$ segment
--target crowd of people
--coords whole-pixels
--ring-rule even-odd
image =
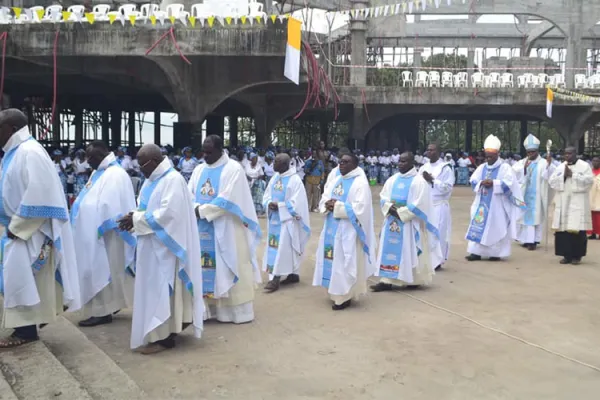
[[[345,309],[368,290],[368,279],[377,281],[369,288],[376,293],[398,287],[428,285],[448,260],[452,227],[450,200],[462,168],[474,169],[467,177],[474,194],[467,234],[467,261],[497,261],[510,256],[513,241],[535,251],[550,221],[555,232],[555,252],[562,264],[579,264],[587,252],[587,233],[600,234],[600,218],[590,210],[600,210],[600,158],[590,164],[577,158],[575,148],[565,148],[562,164],[539,154],[540,140],[531,134],[524,141],[527,157],[514,163],[501,157],[501,141],[491,134],[484,142],[483,159],[471,161],[466,153],[456,161],[432,142],[424,155],[394,150],[391,155],[344,150],[326,151],[323,142],[315,150],[251,149],[225,149],[221,137],[210,134],[197,154],[187,147],[180,158],[169,157],[169,151],[152,144],[143,145],[134,157],[126,155],[123,148],[112,153],[104,142],[92,142],[70,162],[56,151],[52,157],[29,133],[26,116],[17,109],[0,111],[0,144],[4,152],[0,178],[0,222],[5,229],[0,244],[4,312],[0,328],[14,328],[13,335],[0,341],[0,348],[18,346],[38,339],[38,329],[55,319],[58,312],[84,310],[83,328],[112,322],[113,315],[125,307],[133,309],[130,347],[147,355],[175,347],[177,334],[193,324],[195,337],[200,337],[207,319],[237,324],[253,322],[255,286],[262,282],[261,271],[269,275],[264,290],[269,294],[300,281],[300,271],[312,233],[310,212],[322,213],[326,219],[319,235],[312,285],[325,288],[336,311]],[[378,236],[374,224],[374,203],[385,219]],[[257,249],[262,239],[267,242],[259,264]],[[260,228],[259,214],[267,218],[265,235]],[[548,214],[551,202],[556,205],[551,220]],[[70,208],[65,194],[74,191]],[[384,185],[379,191],[371,187],[378,182]],[[373,203],[373,192],[380,202]]]

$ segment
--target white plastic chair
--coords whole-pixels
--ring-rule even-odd
[[[555,86],[556,82],[556,77],[553,75],[548,77],[548,83],[553,86]]]
[[[454,75],[454,86],[458,88],[461,87],[467,87],[468,85],[468,74],[465,72],[460,72]]]
[[[527,77],[525,75],[521,75],[517,77],[517,87],[520,88],[526,88],[528,83],[527,81]]]
[[[543,87],[543,83],[542,85],[539,78],[537,75],[532,75],[530,78],[530,87],[535,88],[541,88]]]
[[[429,76],[427,72],[423,71],[418,71],[416,75],[415,86],[418,87],[428,87],[428,82]]]
[[[144,18],[148,18],[152,15],[156,15],[156,14],[159,10],[159,4],[148,3],[146,4],[141,5],[140,9],[141,15]]]
[[[125,4],[121,6],[120,6],[118,10],[118,12],[124,15],[126,19],[133,15],[137,18],[141,17],[141,13],[137,10],[137,8],[135,4]]]
[[[45,15],[45,11],[44,7],[40,6],[35,6],[30,8],[29,8],[31,12],[32,18],[32,22],[41,22],[41,20],[38,15],[38,11],[43,11]]]
[[[441,81],[441,86],[444,87],[452,87],[453,85],[453,76],[452,72],[447,71],[443,71],[445,72],[442,72]]]
[[[410,86],[408,87],[413,87],[412,72],[410,71],[402,71],[401,76],[402,74],[402,81],[403,87]]]
[[[534,75],[530,73],[526,73],[522,75],[525,77],[525,83],[528,88],[534,87],[533,83],[533,79]]]
[[[594,89],[600,87],[600,74],[597,73],[589,77],[588,82],[588,87]]]
[[[166,10],[167,14],[167,17],[171,17],[180,18],[184,11],[184,5],[179,3],[175,3],[167,6]]]
[[[440,75],[438,71],[430,71],[429,74],[429,83],[431,87],[440,87]]]
[[[471,78],[471,82],[473,87],[483,87],[484,82],[483,81],[483,74],[480,72],[476,72],[472,74]]]
[[[12,18],[10,13],[10,9],[7,7],[0,7],[0,24],[7,24],[12,22]],[[41,8],[43,11],[43,7],[38,7]],[[31,12],[35,15],[34,11]]]
[[[506,88],[512,88],[514,87],[513,74],[511,73],[503,73],[501,76],[501,87]]]
[[[83,5],[73,5],[68,7],[67,11],[71,12],[72,13],[69,19],[69,20],[73,21],[77,21],[82,20],[84,16],[85,8]]]
[[[260,16],[262,17],[267,14],[263,11],[263,4],[261,3],[256,2],[252,2],[248,4],[249,12],[250,17],[255,17]]]
[[[565,78],[564,75],[560,74],[555,74],[554,77],[555,82],[554,84],[558,87],[564,87],[566,86],[565,82]]]
[[[540,83],[543,87],[548,83],[548,75],[545,73],[540,73],[537,75]]]
[[[492,82],[491,76],[487,75],[484,75],[483,78],[483,86],[487,88],[491,88]]]
[[[588,86],[587,83],[586,75],[584,74],[576,74],[574,77],[575,88],[585,88]]]
[[[490,82],[490,87],[497,88],[501,86],[500,83],[500,74],[495,72],[493,72],[489,74]]]
[[[193,4],[191,7],[191,14],[193,17],[200,18],[207,18],[213,15],[210,10],[210,9],[207,4],[197,3],[198,4]]]
[[[42,20],[45,21],[60,21],[62,18],[62,13],[63,7],[60,5],[52,5],[48,7],[47,6],[45,14]],[[23,13],[21,16],[23,17]]]

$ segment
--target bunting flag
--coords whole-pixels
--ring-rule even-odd
[[[215,17],[213,16],[209,16],[207,19],[207,20],[209,27],[212,27],[214,23]]]
[[[189,16],[188,18],[191,26],[194,27],[195,27],[196,21],[196,17],[192,16]]]
[[[110,14],[108,15],[109,23],[112,25],[115,21],[117,16],[114,14]]]
[[[552,107],[553,103],[554,95],[553,91],[548,87],[547,90],[546,113],[548,117],[548,118],[552,118]]]
[[[241,16],[240,19],[243,26],[246,22],[247,18],[246,16],[245,16]]]
[[[39,21],[41,21],[44,16],[45,12],[46,11],[42,9],[38,9],[37,11],[36,9],[36,14]]]
[[[169,19],[171,22],[171,24],[175,24],[175,19],[176,21],[175,15],[174,17],[173,15],[169,17]]]
[[[155,25],[157,20],[156,16],[154,15],[150,15],[149,18],[151,22],[152,25]],[[192,18],[191,16],[190,18]]]
[[[95,20],[95,14],[91,13],[85,13],[85,17],[87,21],[91,24],[93,24]]]
[[[227,25],[231,25],[232,19],[232,17],[226,17],[225,20],[227,23]]]
[[[134,15],[129,15],[129,20],[132,26],[135,26],[136,20],[136,16]]]
[[[62,11],[62,20],[65,21],[69,21],[71,16],[72,12],[68,11]]]
[[[285,59],[284,76],[299,86],[301,53],[300,49],[301,47],[301,30],[302,22],[294,18],[288,18],[287,40],[286,53]]]
[[[20,18],[22,12],[22,8],[18,7],[12,7],[13,13],[14,11],[15,18]]]
[[[587,104],[600,104],[600,97],[591,96],[586,94],[576,92],[559,87],[547,85],[547,90],[549,91],[547,94],[547,104],[549,100],[551,102],[556,98],[563,100],[577,102]]]

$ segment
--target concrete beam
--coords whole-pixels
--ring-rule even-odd
[[[523,55],[528,55],[536,42],[539,38],[547,34],[553,30],[555,30],[555,25],[549,21],[543,21],[543,22],[535,26],[535,28],[531,30],[527,35],[527,39],[525,41],[523,48]]]
[[[178,29],[175,34],[179,47],[186,56],[284,56],[285,52],[287,33],[284,25],[278,22],[275,24],[259,25],[230,28],[212,28]],[[133,27],[127,26],[123,27],[119,24],[97,23],[93,25],[75,23],[71,24],[62,24],[58,41],[58,54],[62,56],[81,56],[85,55],[102,56],[144,56],[146,52],[170,28],[167,24],[163,27],[140,24]],[[7,56],[52,56],[55,36],[55,26],[50,24],[22,24],[20,25],[3,25],[0,30],[8,32]],[[151,52],[152,56],[180,56],[168,37]]]

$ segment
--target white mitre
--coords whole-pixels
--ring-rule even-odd
[[[530,133],[526,138],[523,143],[524,147],[527,151],[536,150],[538,150],[540,146],[540,140]]]
[[[498,137],[497,137],[493,135],[489,135],[485,140],[484,145],[484,150],[487,152],[499,152],[499,151],[501,147],[501,142]]]

